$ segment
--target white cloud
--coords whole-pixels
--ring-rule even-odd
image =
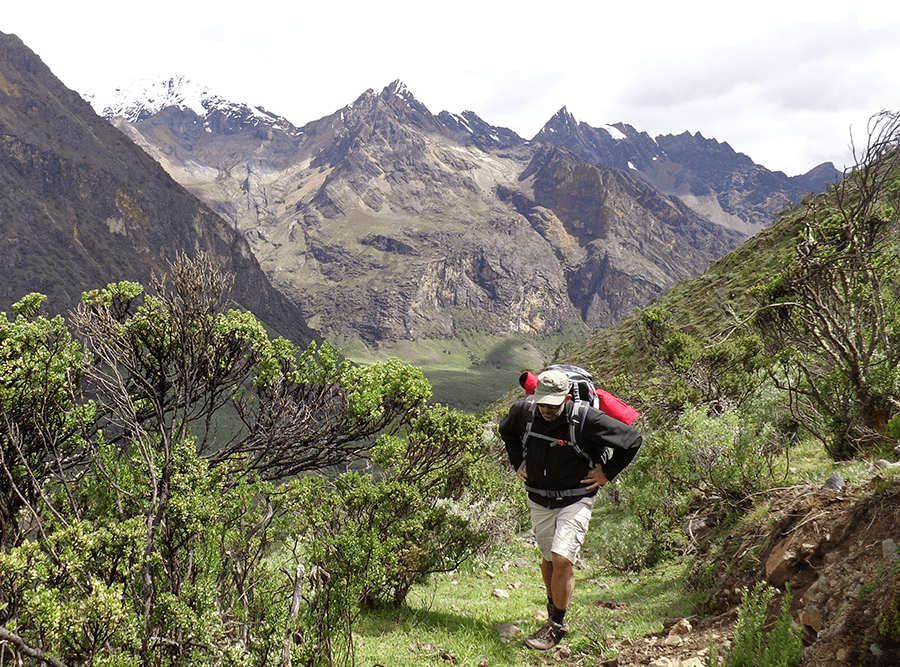
[[[412,0],[305,2],[274,0],[264,3],[159,0],[149,5],[126,5],[110,0],[50,0],[39,3],[14,3],[0,15],[0,31],[18,34],[70,88],[101,90],[141,77],[183,74],[227,98],[263,106],[301,125],[348,104],[369,87],[377,90],[400,78],[432,112],[473,110],[489,123],[508,127],[529,139],[564,105],[580,120],[596,127],[620,121],[653,135],[691,131],[725,142],[771,169],[799,174],[828,159],[840,168],[849,161],[849,126],[864,129],[869,116],[883,109],[900,109],[900,12],[894,0],[870,0],[864,5],[828,0],[765,0],[737,5],[708,0],[611,2],[460,0],[456,3],[426,7]]]

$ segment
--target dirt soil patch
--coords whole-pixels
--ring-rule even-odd
[[[762,498],[757,520],[748,519],[724,540],[712,534],[697,543],[701,558],[693,571],[708,593],[707,617],[671,620],[663,632],[617,644],[618,657],[605,663],[609,667],[703,667],[711,645],[723,656],[734,641],[734,630],[743,589],[752,589],[757,582],[766,581],[779,591],[768,607],[772,625],[788,587],[792,597],[791,612],[797,626],[803,629],[803,667],[877,667],[900,666],[900,562],[896,551],[900,538],[900,485],[895,479],[876,476],[865,486],[852,488],[841,485],[842,480],[823,486],[798,486],[773,490]]]

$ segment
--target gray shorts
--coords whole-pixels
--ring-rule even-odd
[[[585,539],[592,513],[592,510],[596,496],[589,496],[565,507],[550,509],[537,504],[529,499],[527,503],[531,513],[531,518],[537,544],[544,560],[551,561],[553,552],[575,563]]]

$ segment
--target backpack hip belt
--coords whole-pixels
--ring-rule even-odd
[[[571,489],[553,490],[545,489],[541,489],[525,485],[525,489],[530,492],[553,499],[560,499],[566,497],[585,495],[593,491],[583,487]]]

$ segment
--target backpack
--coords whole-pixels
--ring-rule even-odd
[[[595,387],[592,374],[585,369],[577,366],[565,364],[555,364],[547,367],[545,370],[551,370],[563,372],[568,377],[570,385],[569,393],[575,401],[580,400],[585,402],[598,409],[600,408],[600,400]]]
[[[566,364],[553,364],[544,370],[556,370],[564,373],[568,376],[570,383],[570,394],[574,400],[582,400],[613,418],[630,425],[640,416],[639,412],[611,393],[595,387],[592,375],[589,371],[577,366]],[[519,383],[527,394],[533,394],[537,381],[537,375],[525,370],[519,377]]]

